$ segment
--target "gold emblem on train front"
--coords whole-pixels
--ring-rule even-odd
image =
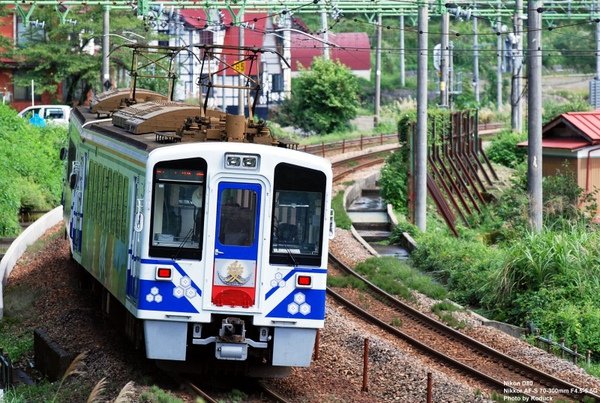
[[[219,272],[219,276],[224,283],[231,284],[233,283],[244,284],[247,282],[250,276],[246,277],[242,277],[246,268],[237,260],[232,263],[226,267],[226,276],[222,277]]]

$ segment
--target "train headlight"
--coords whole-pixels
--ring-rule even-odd
[[[242,159],[243,165],[246,168],[256,168],[257,164],[257,158],[255,157],[245,157]]]
[[[239,156],[227,156],[226,159],[226,167],[240,167],[241,159]]]
[[[258,155],[240,154],[233,154],[225,153],[225,168],[232,169],[236,169],[257,170],[259,167],[260,158]]]

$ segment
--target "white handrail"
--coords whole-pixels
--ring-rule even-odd
[[[28,247],[40,238],[47,230],[60,222],[63,217],[63,207],[59,206],[45,214],[25,229],[13,242],[10,246],[0,262],[0,319],[2,319],[4,307],[3,300],[3,287],[17,261],[21,257]]]

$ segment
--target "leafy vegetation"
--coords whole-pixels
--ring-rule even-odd
[[[335,213],[335,221],[336,227],[348,230],[352,227],[352,222],[346,211],[343,201],[344,192],[340,191],[333,197],[332,202],[332,207]]]
[[[61,23],[59,15],[53,7],[36,7],[29,18],[46,22],[44,28],[27,27],[26,31],[19,34],[19,42],[15,48],[10,51],[9,57],[18,61],[18,73],[15,77],[16,85],[27,86],[34,80],[36,93],[40,94],[46,91],[55,94],[60,85],[64,84],[63,102],[68,104],[84,100],[91,88],[99,89],[101,64],[101,54],[91,54],[87,49],[102,39],[102,6],[84,5],[69,7],[69,18],[77,24]],[[125,30],[143,32],[143,22],[136,18],[133,13],[123,13],[111,12],[110,20],[112,33],[121,33]],[[111,63],[120,66],[129,66],[130,52],[116,50],[111,53]],[[110,40],[122,45],[123,40],[112,35]]]
[[[279,119],[281,123],[294,125],[307,132],[319,134],[331,133],[338,130],[349,128],[349,121],[356,116],[358,105],[358,86],[357,81],[348,68],[337,62],[316,58],[313,62],[310,70],[305,69],[301,70],[299,77],[293,81],[292,96],[284,101],[280,110]]]
[[[491,161],[510,168],[514,168],[526,160],[526,147],[518,147],[517,144],[527,140],[526,134],[513,132],[509,130],[502,130],[497,136],[491,144],[486,150],[486,154]]]
[[[415,290],[424,294],[432,298],[441,299],[446,298],[446,292],[445,288],[431,279],[431,278],[420,273],[413,268],[391,256],[370,258],[356,266],[356,271],[365,276],[372,282],[392,294],[397,295],[405,299],[413,299],[410,290]]]
[[[66,140],[66,129],[55,126],[40,128],[31,125],[26,121],[18,117],[14,111],[7,106],[0,105],[0,167],[3,173],[0,177],[0,236],[12,236],[19,232],[18,214],[20,209],[39,210],[47,210],[60,204],[60,196],[63,171],[63,164],[59,157],[59,150]]]

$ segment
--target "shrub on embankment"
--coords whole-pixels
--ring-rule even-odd
[[[67,130],[61,127],[53,126],[41,128],[30,125],[26,120],[19,118],[14,110],[4,105],[0,105],[0,169],[2,173],[0,177],[0,236],[13,236],[19,233],[19,209],[45,210],[55,207],[60,203],[61,185],[63,173],[63,164],[59,157],[59,150],[65,143]]]

